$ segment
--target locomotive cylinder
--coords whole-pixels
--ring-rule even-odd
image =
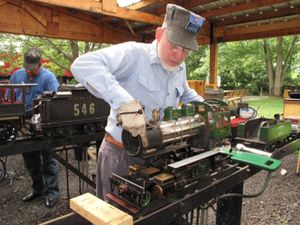
[[[149,144],[147,149],[151,149],[163,146],[172,143],[177,143],[197,134],[199,130],[205,127],[205,122],[202,116],[198,114],[192,116],[179,118],[178,120],[165,121],[161,121],[159,124],[146,127],[146,132]],[[145,149],[142,144],[140,137],[133,137],[129,131],[123,130],[122,135],[122,140],[125,148],[128,154],[134,156],[139,154],[142,149]]]

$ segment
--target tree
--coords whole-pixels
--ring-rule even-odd
[[[246,88],[250,90],[253,94],[258,94],[267,87],[267,78],[264,69],[264,63],[262,54],[261,49],[261,43],[255,39],[250,41],[244,41],[221,43],[219,44],[218,57],[218,73],[221,77],[222,83],[222,88],[227,89]]]
[[[81,54],[87,53],[87,52],[96,50],[107,46],[108,45],[98,43],[88,42],[84,42],[68,40],[63,40],[46,38],[34,37],[28,37],[24,43],[24,48],[33,47],[31,46],[36,46],[40,48],[44,56],[48,58],[54,65],[51,66],[51,70],[59,76],[63,75],[65,71],[69,71],[70,66],[75,59]]]
[[[207,45],[205,46],[200,46],[198,51],[194,52],[187,58],[186,63],[188,78],[190,80],[204,80],[207,78],[205,77],[209,75],[209,49]]]
[[[63,76],[66,71],[69,71],[71,63],[81,54],[101,48],[105,47],[108,45],[97,43],[66,40],[54,39],[38,37],[24,36],[22,35],[0,34],[0,54],[7,56],[7,60],[11,63],[10,64],[17,68],[21,68],[23,64],[23,58],[22,56],[27,49],[34,46],[40,48],[43,54],[43,66],[50,69],[52,71],[58,76]],[[11,58],[14,59],[15,56],[19,56],[18,60],[10,60]],[[0,67],[0,71],[6,69]]]
[[[270,40],[264,39],[263,44],[264,53],[267,75],[268,73],[269,87],[269,95],[276,96],[281,96],[281,88],[283,84],[284,80],[291,65],[292,61],[292,57],[295,51],[295,45],[297,41],[298,36],[293,36],[291,40],[287,38],[285,44],[283,37],[277,37],[275,43]],[[272,43],[274,47],[272,51]],[[273,62],[276,61],[276,63]]]

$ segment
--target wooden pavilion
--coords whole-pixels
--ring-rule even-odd
[[[89,41],[104,43],[117,43],[129,41],[151,42],[154,38],[155,28],[162,24],[167,3],[175,3],[197,13],[206,18],[205,22],[198,39],[199,45],[210,44],[210,84],[216,86],[217,80],[217,59],[218,43],[222,42],[255,39],[296,34],[300,33],[300,0],[143,0],[125,8],[119,7],[116,0],[0,0],[0,32],[66,39]]]

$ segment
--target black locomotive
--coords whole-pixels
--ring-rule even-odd
[[[106,102],[93,96],[82,86],[78,87],[74,85],[61,86],[58,92],[45,92],[33,101],[32,117],[28,118],[25,114],[25,102],[24,98],[19,102],[15,101],[14,90],[18,88],[22,88],[23,97],[27,88],[31,88],[35,85],[29,84],[21,84],[17,85],[13,84],[4,84],[0,86],[1,97],[0,106],[0,121],[1,125],[0,132],[0,144],[3,145],[10,144],[14,142],[17,136],[18,132],[28,135],[35,136],[43,136],[47,137],[68,136],[75,134],[103,131],[106,124],[106,120],[109,114],[110,107]],[[5,93],[5,89],[10,89],[10,94],[8,97]]]

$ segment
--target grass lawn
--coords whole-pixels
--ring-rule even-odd
[[[258,110],[258,114],[257,117],[261,117],[262,116],[268,118],[273,118],[274,114],[280,113],[281,115],[283,112],[283,98],[279,97],[261,97],[263,98],[253,100],[249,99],[242,100],[245,102],[248,102],[250,107],[254,108],[254,109]]]

